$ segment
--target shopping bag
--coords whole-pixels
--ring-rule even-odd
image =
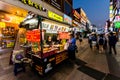
[[[70,43],[65,43],[64,48],[64,50],[68,50],[69,44]]]

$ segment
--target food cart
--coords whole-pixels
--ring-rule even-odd
[[[18,41],[20,45],[20,48],[24,49],[25,55],[27,57],[32,59],[32,67],[35,71],[41,75],[43,75],[47,73],[55,67],[55,66],[68,58],[67,52],[68,51],[64,50],[64,46],[67,41],[69,38],[69,27],[63,27],[59,28],[59,26],[56,26],[52,24],[53,25],[48,25],[44,23],[44,21],[45,19],[37,15],[38,16],[35,16],[29,19],[24,20],[20,25],[19,34],[18,32],[19,38],[19,40]],[[54,31],[56,32],[51,33],[47,33],[49,32],[48,31],[50,32]],[[53,31],[49,31],[49,30],[51,30]],[[18,43],[17,44],[18,46]]]

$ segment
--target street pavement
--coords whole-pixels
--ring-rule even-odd
[[[106,54],[106,52],[102,53],[98,53],[98,51],[97,49],[93,50],[90,49],[88,43],[87,39],[84,39],[81,45],[80,44],[78,40],[77,43],[77,44],[79,52],[77,54],[76,52],[77,60],[73,62],[69,61],[66,61],[60,64],[54,69],[44,77],[39,76],[31,70],[31,68],[27,66],[27,70],[24,74],[24,72],[19,73],[17,76],[14,76],[13,71],[13,65],[9,65],[10,53],[12,51],[8,51],[4,52],[4,50],[0,55],[0,80],[115,80],[120,80],[120,79],[115,77],[118,76],[119,78],[119,72],[112,68],[113,71],[110,70],[111,65],[110,61],[111,59],[112,58],[108,57],[112,55]],[[117,50],[118,54],[115,56],[113,53],[112,57],[114,57],[116,64],[120,63],[119,42],[117,45]],[[111,77],[111,73],[116,76],[114,76]],[[118,68],[120,65],[118,67],[118,65],[116,66],[118,70]],[[112,77],[115,78],[113,79],[112,78]],[[111,79],[109,79],[110,77]]]

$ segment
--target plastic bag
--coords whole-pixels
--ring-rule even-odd
[[[64,50],[67,50],[69,46],[69,43],[65,43],[64,48]]]

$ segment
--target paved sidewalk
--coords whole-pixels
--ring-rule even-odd
[[[79,41],[77,41],[78,48],[79,52],[77,53],[76,54],[77,58],[78,58],[77,60],[73,62],[67,61],[64,62],[59,65],[47,75],[45,77],[41,77],[36,74],[32,71],[31,70],[28,66],[27,69],[28,70],[24,73],[22,72],[16,76],[14,76],[13,72],[13,68],[12,64],[10,67],[9,62],[10,53],[9,52],[5,54],[1,54],[0,57],[0,80],[120,80],[120,79],[115,77],[112,74],[113,79],[111,79],[111,75],[107,73],[109,73],[110,72],[108,66],[106,55],[105,53],[101,54],[98,53],[98,50],[93,51],[93,50],[90,49],[88,44],[87,39],[84,39],[82,45],[79,45]],[[118,54],[117,56],[114,57],[117,58],[118,58]]]
[[[109,67],[110,73],[116,76],[120,77],[120,41],[119,42],[118,41],[116,46],[117,54],[116,56],[113,51],[113,54],[110,55],[107,51],[107,58]]]

